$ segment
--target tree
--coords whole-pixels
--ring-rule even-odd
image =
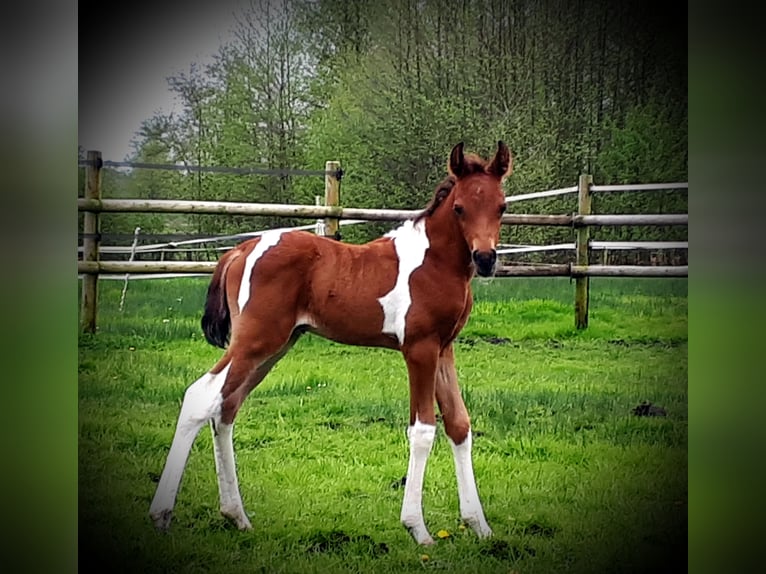
[[[265,0],[242,11],[232,42],[222,47],[211,65],[191,67],[189,72],[171,79],[171,87],[179,96],[184,111],[171,118],[158,117],[156,131],[146,131],[141,154],[166,156],[168,161],[251,167],[323,169],[326,160],[340,160],[346,172],[341,189],[345,206],[415,208],[425,204],[437,182],[446,175],[446,157],[453,144],[464,140],[468,149],[489,155],[500,138],[508,142],[514,153],[514,176],[507,180],[506,191],[512,194],[574,185],[580,173],[592,173],[597,183],[686,179],[687,100],[685,51],[686,23],[683,15],[645,3],[575,2],[559,0],[394,0],[384,3],[359,0]],[[324,192],[321,178],[219,176],[207,174],[168,180],[180,197],[307,203]],[[650,196],[617,194],[595,207],[617,212],[658,210]],[[566,229],[503,229],[504,240],[539,242],[568,240]],[[253,228],[253,218],[197,218],[196,229],[212,233]],[[514,207],[567,213],[574,209],[565,197]],[[361,241],[377,235],[388,226],[373,225],[344,232],[348,240]],[[683,210],[685,198],[664,198],[662,208]],[[285,225],[285,220],[266,219],[255,222],[258,226]],[[653,231],[636,230],[647,238]]]

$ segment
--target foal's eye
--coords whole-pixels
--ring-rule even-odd
[[[460,216],[464,214],[464,209],[462,205],[455,204],[453,208],[455,213]]]
[[[499,208],[498,211],[501,216],[505,213],[507,206],[504,202]]]

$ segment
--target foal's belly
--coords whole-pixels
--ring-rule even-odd
[[[380,333],[373,333],[369,332],[359,333],[352,333],[335,330],[323,329],[308,327],[306,330],[338,343],[355,346],[376,347],[395,349],[399,349],[399,344],[396,337]]]
[[[322,306],[312,305],[307,310],[304,317],[298,319],[298,325],[304,325],[306,330],[338,343],[361,346],[399,348],[398,339],[394,336],[383,332],[384,317],[383,308],[375,297],[347,299],[339,295],[328,297]]]

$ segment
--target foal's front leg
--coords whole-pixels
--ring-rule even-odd
[[[469,416],[459,389],[452,345],[443,350],[439,360],[436,378],[436,396],[443,419],[446,433],[453,451],[459,497],[461,518],[480,537],[492,536],[492,531],[486,521],[476,485],[472,463],[472,435]]]
[[[422,495],[424,475],[427,461],[435,438],[436,428],[434,406],[434,394],[435,374],[438,356],[438,344],[423,344],[404,350],[410,382],[410,422],[407,432],[410,448],[408,468],[406,477],[404,497],[400,518],[402,523],[418,544],[428,545],[435,543],[425,525],[422,508]]]

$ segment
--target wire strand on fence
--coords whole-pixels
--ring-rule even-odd
[[[665,183],[643,184],[631,184],[609,185],[595,185],[591,186],[591,192],[607,192],[630,191],[658,191],[688,189],[688,182],[680,182],[678,183]]]
[[[131,245],[129,261],[134,261],[137,247],[138,243],[139,234],[141,230],[141,227],[136,227],[134,233],[134,237],[132,245]],[[121,314],[124,309],[124,304],[129,281],[129,273],[126,273],[124,277],[124,283],[120,299],[119,310]]]
[[[672,249],[688,249],[688,241],[638,241],[634,242],[626,241],[591,241],[589,246],[593,249],[622,249],[626,250],[635,249],[653,250]]]
[[[632,250],[636,249],[645,250],[680,249],[688,249],[688,241],[636,241],[632,242],[626,241],[591,241],[589,245],[591,249],[624,250]],[[498,245],[497,254],[531,253],[534,252],[553,251],[570,250],[575,249],[575,243],[560,243],[562,244],[540,245]]]
[[[170,164],[162,164],[142,162],[110,161],[110,160],[100,162],[102,167],[150,169],[191,172],[220,173],[243,175],[269,175],[286,176],[290,175],[305,176],[319,176],[334,175],[340,180],[345,171],[341,170],[333,171],[284,168],[264,168],[252,167],[248,168],[219,166],[206,166]],[[83,167],[91,165],[87,160],[78,160],[78,166]]]
[[[253,232],[245,232],[237,234],[224,236],[215,236],[162,243],[150,244],[135,247],[135,252],[144,253],[174,249],[189,245],[204,244],[229,241],[236,241],[249,239],[260,236],[268,230],[262,230]],[[131,253],[132,247],[114,246],[100,246],[101,252],[114,254],[127,253]],[[310,224],[301,226],[277,228],[271,229],[278,231],[315,230],[317,224]],[[360,224],[367,222],[364,220],[341,220],[339,224],[343,226]],[[82,247],[78,247],[78,252],[82,252]],[[201,252],[208,249],[200,249]]]
[[[572,186],[564,188],[531,193],[508,196],[506,196],[505,201],[507,203],[517,202],[525,200],[562,195],[572,193],[576,193],[578,190],[577,186]]]
[[[592,185],[590,189],[593,192],[641,191],[660,191],[669,190],[688,189],[688,182],[678,182],[676,183],[631,184],[609,185]],[[527,200],[563,195],[578,192],[578,186],[571,186],[563,188],[530,193],[506,196],[505,201],[507,203],[517,202]]]
[[[151,279],[170,279],[194,277],[209,277],[212,273],[144,273],[131,275],[130,279],[131,281]],[[99,275],[99,280],[120,280],[124,279],[124,274],[119,274],[103,273]],[[78,274],[79,281],[83,278],[84,274]]]
[[[575,243],[563,243],[565,244],[543,245],[512,246],[501,246],[497,250],[497,254],[502,255],[520,253],[527,253],[549,251],[570,250],[575,248]]]

